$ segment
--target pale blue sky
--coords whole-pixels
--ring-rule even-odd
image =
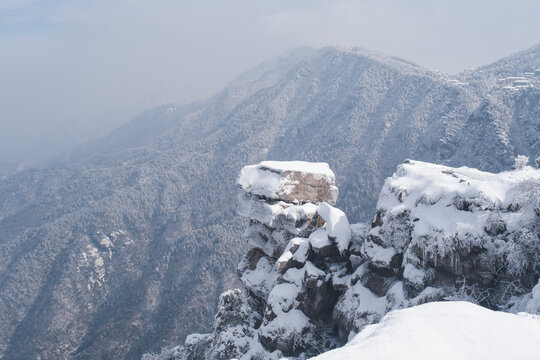
[[[451,73],[485,64],[540,42],[540,0],[493,1],[481,0],[428,1],[350,0],[323,1],[317,0],[203,0],[199,1],[165,0],[92,0],[84,1],[48,0],[0,0],[0,160],[21,154],[20,149],[30,145],[59,124],[74,124],[70,131],[99,132],[91,127],[107,129],[98,119],[110,121],[110,127],[128,119],[142,109],[168,102],[184,103],[209,97],[242,71],[294,47],[302,45],[320,46],[332,44],[370,48],[413,61],[432,69],[437,69]]]

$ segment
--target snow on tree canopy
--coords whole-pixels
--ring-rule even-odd
[[[335,184],[335,176],[333,172],[329,167],[327,163],[312,163],[300,161],[264,161],[256,165],[245,166],[241,171],[237,180],[237,184],[246,192],[252,195],[268,199],[280,200],[292,203],[300,203],[311,202],[316,203],[324,201],[334,205],[337,200],[338,190]]]
[[[430,360],[481,359],[500,360],[513,359],[532,360],[540,358],[540,317],[528,314],[511,314],[493,311],[467,302],[433,302],[402,310],[392,311],[383,318],[380,323],[368,326],[357,335],[344,347],[330,351],[312,359],[316,360],[353,360],[362,359],[379,360],[393,359],[408,360]]]

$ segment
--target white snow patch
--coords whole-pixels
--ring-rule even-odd
[[[242,193],[237,197],[237,212],[240,216],[256,220],[261,223],[274,228],[283,228],[292,233],[299,233],[302,226],[306,225],[305,221],[314,217],[317,210],[317,205],[310,203],[306,203],[302,205],[295,205],[281,201],[270,203],[266,201],[249,196],[248,194]],[[300,223],[300,228],[295,227]]]
[[[343,211],[332,206],[325,202],[319,204],[317,212],[326,222],[325,227],[329,238],[335,239],[338,248],[341,253],[348,248],[351,238],[351,229],[347,217]]]
[[[385,248],[378,245],[371,241],[365,241],[362,248],[363,253],[374,262],[385,266],[389,266],[392,258],[397,253],[395,249],[391,247]]]
[[[356,360],[360,359],[381,360],[395,359],[406,360],[445,360],[468,359],[505,360],[510,359],[535,360],[540,358],[540,318],[532,315],[519,315],[497,312],[466,302],[434,302],[402,310],[392,311],[385,316],[380,323],[366,327],[345,346],[328,352],[314,358],[318,360]]]
[[[323,271],[315,266],[311,261],[307,261],[304,267],[306,276],[311,277],[320,277],[325,275],[324,271]]]
[[[311,233],[308,239],[314,249],[320,249],[327,246],[331,245],[331,243],[328,237],[327,232],[325,228],[321,228]]]
[[[273,265],[267,258],[263,256],[259,260],[254,270],[246,270],[242,276],[242,281],[247,287],[255,289],[259,289],[265,293],[269,293],[278,276],[277,272],[274,270]]]
[[[267,171],[260,169],[260,165],[251,165],[243,167],[237,180],[237,184],[247,192],[249,192],[255,195],[271,198],[274,196],[279,189],[281,177],[281,173]]]
[[[334,310],[343,315],[349,319],[353,319],[354,324],[354,328],[359,329],[368,324],[376,322],[386,313],[387,302],[385,297],[378,297],[372,292],[358,281],[355,285],[351,286],[345,293],[338,302]],[[352,278],[359,277],[364,270],[362,266],[353,274]]]
[[[301,263],[305,263],[308,254],[309,248],[309,243],[307,239],[301,238],[294,238],[289,241],[283,253],[277,261],[278,265],[284,264],[293,259]]]
[[[292,333],[294,332],[297,333],[310,326],[310,322],[308,317],[301,311],[297,309],[293,309],[288,312],[281,313],[273,320],[267,324],[263,325],[262,330],[264,332],[268,332],[281,331],[285,332],[282,336],[288,336],[287,332]]]
[[[407,263],[404,270],[403,275],[403,277],[413,284],[421,286],[424,284],[425,276],[425,272],[422,270],[417,268],[413,265],[411,263]]]
[[[316,162],[294,161],[264,161],[255,166],[260,167],[267,168],[271,170],[276,171],[281,173],[287,171],[294,171],[304,173],[308,173],[320,176],[320,178],[326,177],[329,178],[334,178],[334,174],[327,163],[323,162]]]
[[[268,297],[268,304],[272,305],[272,309],[276,310],[278,308],[285,312],[289,311],[292,307],[300,289],[296,284],[290,283],[282,283],[274,286]]]
[[[300,288],[303,284],[305,276],[313,277],[324,276],[324,272],[318,268],[309,261],[308,260],[304,266],[301,269],[293,268],[288,269],[282,277],[282,279],[288,282],[296,284]]]

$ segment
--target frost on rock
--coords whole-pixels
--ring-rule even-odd
[[[401,263],[385,266],[388,273],[402,271],[407,295],[412,298],[428,285],[443,289],[447,296],[453,299],[466,297],[483,305],[495,308],[505,308],[512,296],[525,294],[536,282],[540,273],[540,213],[539,209],[540,187],[540,170],[527,166],[525,160],[518,157],[516,170],[494,174],[464,167],[456,168],[410,160],[399,166],[395,174],[386,180],[380,195],[375,220],[364,245],[364,253],[377,265],[387,265],[391,253],[397,251],[396,259],[401,259]]]
[[[174,349],[179,359],[216,359],[237,358],[243,360],[282,359],[302,359],[322,353],[344,344],[371,325],[379,322],[390,311],[442,300],[467,300],[490,308],[512,312],[540,313],[540,170],[524,165],[513,171],[493,174],[467,168],[453,168],[410,160],[398,167],[394,175],[387,179],[380,195],[373,224],[351,224],[343,212],[329,204],[328,194],[337,195],[333,173],[323,164],[265,162],[243,168],[238,183],[243,191],[238,200],[238,213],[250,220],[244,235],[249,249],[238,265],[238,275],[245,289],[225,292],[221,298],[212,334],[188,336],[184,347]]]
[[[538,282],[531,291],[531,292],[521,297],[515,297],[511,300],[513,301],[512,306],[509,310],[514,313],[525,312],[532,314],[540,315],[540,279]]]
[[[525,309],[526,312],[534,314],[540,314],[540,280],[537,285],[532,289],[530,296],[531,297],[530,302],[529,300]]]

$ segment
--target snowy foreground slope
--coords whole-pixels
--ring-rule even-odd
[[[242,191],[238,198],[238,214],[251,220],[244,234],[250,248],[238,266],[238,274],[245,290],[232,290],[222,293],[212,334],[189,334],[184,345],[164,351],[157,359],[281,359],[304,359],[352,342],[326,359],[340,358],[341,354],[373,354],[378,346],[390,346],[379,358],[391,358],[407,338],[399,339],[394,345],[384,344],[402,331],[435,342],[424,348],[426,359],[434,348],[453,348],[462,340],[464,345],[444,354],[450,358],[473,358],[494,339],[509,352],[521,343],[524,354],[540,356],[540,337],[534,337],[540,330],[540,322],[486,309],[540,314],[540,170],[526,165],[527,158],[517,157],[515,170],[494,174],[464,167],[456,168],[410,160],[398,166],[394,175],[386,180],[380,195],[373,224],[349,224],[346,214],[333,206],[337,196],[334,175],[326,163],[283,162],[265,162],[244,167],[238,178],[238,185]],[[439,302],[468,300],[485,308],[463,302],[445,303]],[[515,335],[520,341],[505,345]],[[441,327],[440,331],[431,331],[430,326]],[[511,328],[515,333],[502,339]],[[414,309],[397,312],[392,311],[404,308]],[[503,329],[502,335],[490,335]],[[415,345],[406,351],[416,352]],[[529,336],[518,335],[530,330]]]
[[[506,360],[510,359],[535,360],[540,358],[540,316],[522,313],[518,315],[494,311],[466,302],[434,302],[402,310],[396,310],[386,315],[380,323],[368,326],[343,347],[312,358],[316,360],[387,360],[391,359],[410,360],[463,360],[467,359],[484,360]]]

